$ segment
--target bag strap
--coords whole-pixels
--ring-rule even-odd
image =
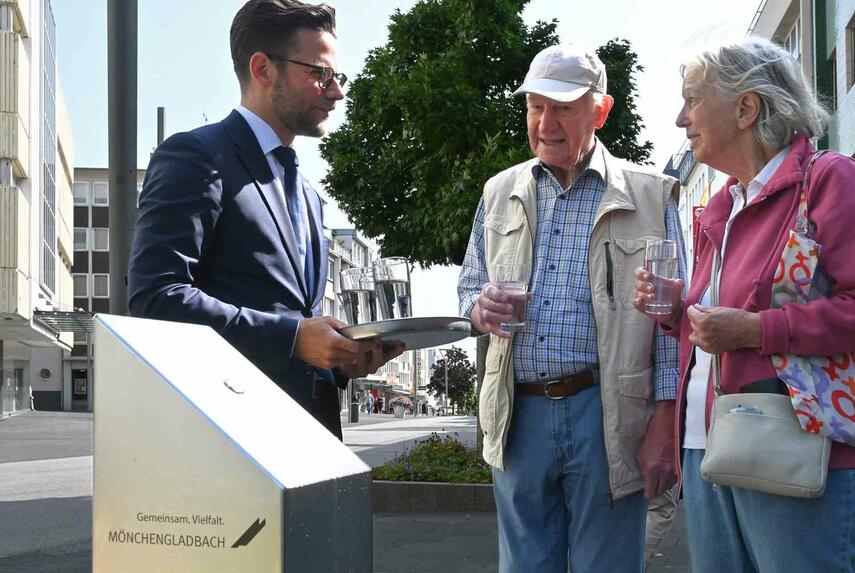
[[[813,166],[817,159],[828,151],[817,151],[812,156],[805,170],[799,191],[799,202],[795,225],[795,231],[799,234],[807,235],[809,224],[808,207],[809,193],[810,195],[809,184],[810,176]],[[719,275],[721,264],[720,252],[713,247],[713,257],[710,282],[710,294],[711,304],[714,308],[720,304],[718,298],[719,290]],[[722,396],[720,370],[720,358],[719,354],[712,354],[711,359],[711,374],[714,386],[715,396]]]
[[[720,268],[721,264],[720,253],[713,245],[713,256],[709,289],[711,305],[716,308],[719,304],[719,275]],[[711,373],[714,386],[715,396],[722,396],[720,372],[720,356],[717,354],[711,354]]]
[[[809,179],[813,166],[817,159],[828,151],[816,151],[811,158],[805,170],[800,190],[799,201],[799,206],[796,218],[795,229],[796,234],[807,235],[809,228],[808,203],[810,191],[809,186]]]

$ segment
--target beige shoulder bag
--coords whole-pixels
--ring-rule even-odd
[[[721,485],[750,489],[772,494],[804,498],[820,497],[824,494],[830,450],[830,440],[820,435],[804,431],[795,413],[789,396],[770,393],[752,393],[722,394],[720,373],[720,356],[712,355],[711,370],[715,393],[712,409],[706,449],[700,468],[702,476],[706,481]],[[717,250],[713,256],[710,290],[712,306],[718,306],[718,277],[720,258]]]

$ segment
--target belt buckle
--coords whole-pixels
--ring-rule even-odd
[[[562,384],[562,380],[554,380],[546,383],[544,387],[544,395],[548,398],[552,400],[561,400],[567,396],[554,396],[550,394],[549,389],[550,385]]]

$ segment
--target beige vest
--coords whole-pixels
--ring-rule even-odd
[[[590,287],[596,323],[606,452],[609,467],[610,493],[616,499],[643,488],[643,479],[635,459],[641,445],[653,406],[651,354],[654,336],[654,322],[634,309],[634,268],[643,266],[645,241],[650,238],[665,238],[665,211],[668,200],[678,195],[679,185],[675,179],[612,157],[601,143],[595,152],[603,151],[606,169],[606,189],[595,216],[588,256]],[[531,281],[534,239],[537,229],[536,185],[532,172],[535,159],[507,169],[492,178],[484,186],[484,246],[486,266],[490,281],[509,280]],[[483,458],[492,465],[503,470],[503,453],[513,410],[514,390],[514,368],[509,350],[514,341],[491,336],[479,406],[480,421],[484,432]],[[607,289],[611,273],[612,297]]]

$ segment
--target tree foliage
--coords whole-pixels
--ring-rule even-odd
[[[432,396],[441,397],[445,396],[445,365],[447,359],[448,365],[448,398],[455,406],[466,403],[467,397],[471,395],[475,385],[476,373],[474,365],[469,361],[466,353],[456,346],[452,346],[443,359],[438,360],[434,365],[427,388],[428,393]]]
[[[462,261],[476,208],[485,181],[500,171],[531,157],[526,131],[524,98],[512,98],[510,94],[520,85],[534,56],[544,48],[558,43],[555,20],[527,26],[520,15],[530,0],[422,0],[406,13],[396,12],[391,18],[388,42],[370,52],[364,68],[349,88],[345,123],[321,143],[321,153],[331,166],[324,182],[327,191],[363,233],[378,240],[383,256],[405,256],[424,266]],[[627,40],[612,40],[597,51],[608,69],[609,90],[617,104],[600,137],[615,154],[637,162],[647,161],[652,143],[636,144],[641,125],[632,94],[636,88],[632,73],[642,70]]]
[[[532,58],[540,50],[557,42],[554,22],[525,26],[520,13],[529,0],[422,0],[404,15],[398,10],[391,18],[388,43],[370,52],[363,70],[349,89],[345,124],[322,143],[321,152],[331,167],[324,183],[329,194],[367,236],[377,238],[383,255],[401,255],[425,266],[462,258],[471,227],[472,219],[484,182],[498,171],[530,157],[525,131],[523,99],[509,97],[524,76]]]
[[[635,105],[635,94],[637,90],[634,74],[643,71],[643,67],[638,64],[638,58],[627,39],[612,39],[595,51],[606,67],[607,75],[607,91],[615,98],[615,104],[605,125],[597,132],[597,136],[604,142],[612,154],[635,163],[648,163],[654,145],[649,141],[640,144],[637,140],[644,125]]]

